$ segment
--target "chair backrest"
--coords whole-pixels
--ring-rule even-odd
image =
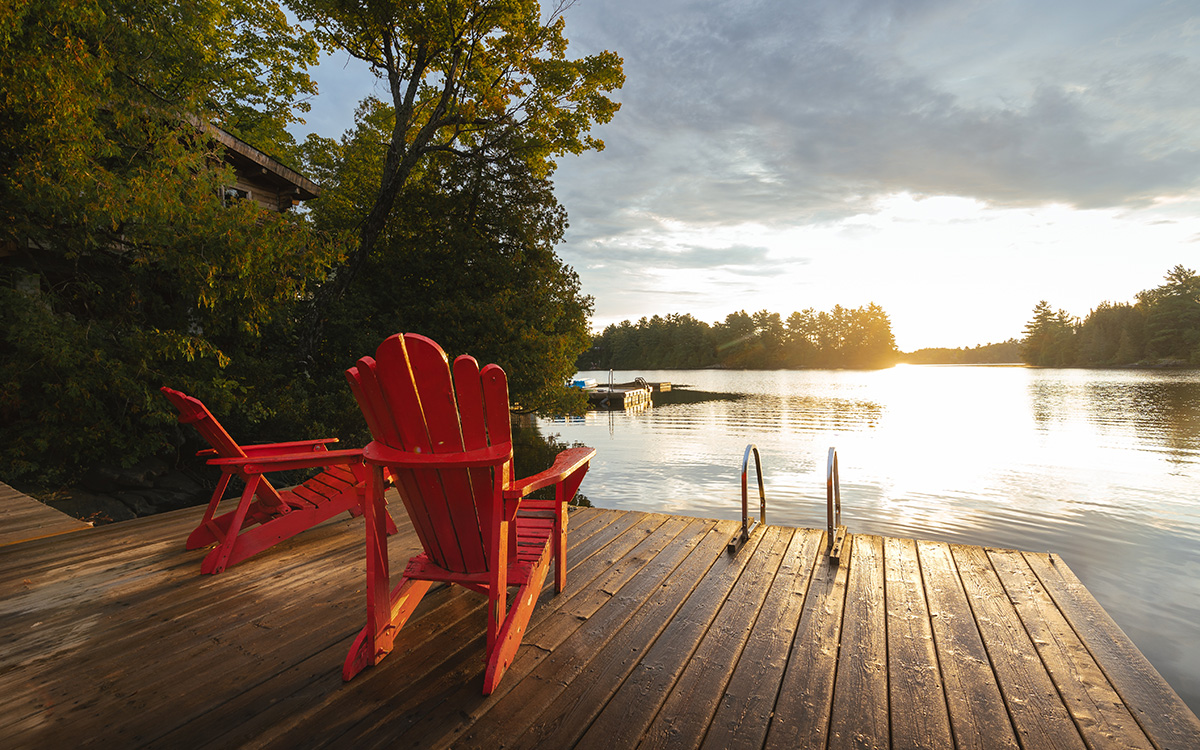
[[[220,458],[245,457],[245,453],[238,444],[221,425],[202,402],[195,398],[176,390],[163,386],[160,390],[180,412],[179,423],[192,424]]]
[[[159,389],[178,410],[180,424],[192,424],[204,439],[212,448],[212,452],[202,451],[197,455],[214,455],[221,458],[245,458],[246,454],[240,445],[229,434],[201,401],[179,391],[164,386]],[[282,506],[284,502],[276,488],[263,476],[257,486],[255,492],[260,501],[270,506]],[[240,470],[232,469],[233,472],[245,479]]]
[[[480,369],[473,357],[461,356],[454,360],[452,377],[448,357],[438,344],[425,337],[412,333],[392,335],[379,346],[375,358],[363,357],[346,375],[376,442],[411,453],[453,453],[511,444],[507,382],[503,369],[493,364]],[[427,555],[436,564],[450,571],[471,573],[487,571],[493,518],[499,521],[500,491],[511,475],[511,460],[497,469],[408,470],[389,467]]]

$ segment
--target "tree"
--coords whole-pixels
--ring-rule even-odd
[[[1167,275],[1165,284],[1139,295],[1139,301],[1148,308],[1146,323],[1146,352],[1151,356],[1200,364],[1200,279],[1193,270],[1177,265]]]
[[[279,324],[293,304],[339,255],[338,247],[312,237],[301,218],[260,213],[250,205],[224,206],[221,187],[232,180],[220,151],[201,125],[207,117],[249,138],[255,133],[281,133],[299,97],[312,88],[302,70],[316,53],[310,37],[289,27],[276,4],[256,0],[206,1],[168,7],[143,1],[84,0],[78,3],[19,0],[0,9],[0,318],[0,425],[0,472],[9,480],[65,481],[94,463],[130,463],[165,446],[170,409],[155,390],[166,381],[196,392],[218,409],[262,381],[237,379],[248,370],[234,360],[262,346],[263,329]]]
[[[495,362],[507,369],[512,401],[527,410],[548,410],[564,406],[562,398],[580,395],[563,387],[574,371],[576,356],[590,344],[587,325],[592,299],[582,293],[577,275],[554,252],[566,226],[566,217],[546,177],[538,177],[511,144],[497,142],[477,159],[438,154],[428,159],[399,196],[405,208],[390,215],[377,240],[374,253],[364,261],[363,273],[351,282],[348,294],[329,307],[326,338],[316,351],[311,374],[318,381],[316,388],[330,393],[346,391],[341,374],[345,364],[373,351],[384,337],[401,330],[417,331],[436,339],[450,353],[469,353],[483,362]],[[329,234],[351,229],[361,207],[372,199],[375,171],[382,168],[375,145],[391,128],[390,107],[376,101],[360,111],[356,131],[338,144],[323,147],[312,158],[322,160],[315,172],[326,176],[326,192],[310,213],[315,224]]]
[[[854,312],[859,321],[857,327],[860,332],[862,344],[858,351],[858,357],[851,366],[862,368],[888,367],[894,365],[898,359],[898,353],[888,314],[878,305],[871,302],[866,308],[860,308]]]
[[[878,368],[892,366],[898,358],[887,313],[873,303],[866,308],[848,309],[837,306],[829,313],[817,313],[811,309],[792,313],[784,324],[779,314],[762,310],[752,314],[740,311],[727,315],[724,321],[710,327],[688,315],[643,318],[635,325],[627,321],[609,327],[594,340],[594,346],[579,362],[580,368],[607,367],[618,369],[687,369],[719,365],[732,368],[759,369],[818,367]]]
[[[743,311],[728,314],[724,322],[714,325],[714,337],[717,343],[717,352],[721,363],[727,367],[740,368],[753,367],[758,353],[757,330],[753,317]]]
[[[817,331],[818,323],[816,311],[810,307],[802,311],[794,312],[788,317],[786,324],[786,362],[789,367],[796,368],[814,366],[817,358]]]
[[[1144,344],[1145,308],[1141,305],[1118,304],[1105,302],[1093,309],[1084,320],[1079,329],[1079,364],[1087,366],[1097,365],[1101,366],[1131,364],[1143,358]]]
[[[479,0],[388,3],[375,0],[289,0],[297,16],[313,25],[320,40],[328,47],[343,50],[366,63],[387,86],[391,126],[382,143],[378,182],[365,215],[357,225],[357,240],[346,261],[315,298],[300,349],[303,358],[315,352],[330,305],[343,296],[373,254],[400,194],[432,155],[478,159],[500,152],[521,155],[534,179],[551,175],[556,156],[604,146],[589,134],[592,124],[607,122],[619,107],[604,94],[622,86],[621,59],[610,51],[576,60],[567,59],[563,12],[569,3],[559,3],[544,18],[537,0]]]
[[[1074,336],[1077,322],[1063,310],[1053,311],[1047,301],[1043,300],[1034,307],[1034,316],[1025,327],[1025,335],[1022,341],[1021,357],[1027,364],[1051,367],[1064,367],[1074,365],[1076,356]]]

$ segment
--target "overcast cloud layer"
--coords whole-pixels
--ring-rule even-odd
[[[878,2],[680,2],[676,0],[583,0],[568,13],[569,34],[581,52],[610,47],[624,56],[628,79],[620,115],[604,133],[610,145],[599,174],[626,193],[626,207],[684,221],[803,221],[846,214],[878,195],[899,192],[970,196],[1007,205],[1058,202],[1087,207],[1123,205],[1193,190],[1200,172],[1200,60],[1200,14],[1191,19],[1185,3],[1007,2],[918,1]],[[588,214],[602,216],[610,202],[594,191]]]
[[[1200,12],[1193,3],[1138,1],[864,0],[683,2],[678,0],[581,0],[566,13],[572,55],[611,49],[624,57],[627,80],[616,119],[598,130],[607,150],[563,159],[554,182],[572,223],[562,255],[576,267],[596,302],[597,324],[658,313],[691,312],[708,321],[737,309],[769,308],[785,315],[801,307],[864,303],[849,286],[838,296],[846,268],[882,269],[914,291],[922,279],[897,279],[893,256],[907,253],[922,268],[926,243],[888,228],[919,219],[920,211],[879,218],[908,198],[947,196],[975,201],[957,220],[1004,232],[996,217],[1028,217],[1046,205],[1140,220],[1180,222],[1179,207],[1200,199]],[[865,271],[860,285],[891,312],[899,337],[905,325],[931,325],[918,311]],[[1021,280],[1022,249],[990,258],[981,241],[980,268],[1005,270],[1010,288]],[[1136,278],[1154,280],[1176,262],[1191,263],[1174,247],[1142,253],[1153,267]],[[985,305],[1029,311],[1042,290],[1011,288]],[[1085,253],[1079,246],[1038,248],[1040,256]],[[981,343],[991,333],[981,321],[977,340],[941,344]],[[995,327],[1019,335],[1021,318]],[[1170,198],[1177,214],[1157,215]],[[1091,304],[1106,298],[1094,283]],[[1086,300],[1087,288],[1062,293]],[[970,247],[959,261],[971,267]]]

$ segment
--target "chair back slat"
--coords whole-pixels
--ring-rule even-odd
[[[453,365],[454,382],[465,450],[477,450],[489,447],[479,366],[473,357],[463,355],[456,358]],[[493,517],[492,503],[486,500],[495,493],[496,481],[495,470],[487,468],[476,468],[468,471],[473,492],[476,502],[476,511],[481,529],[490,529]],[[490,554],[491,535],[483,532],[481,539],[486,556]]]
[[[404,337],[398,334],[385,339],[378,348],[376,354],[376,374],[387,405],[387,412],[393,421],[400,443],[390,447],[420,453],[430,453],[432,448],[425,422],[424,411],[412,372]]]
[[[432,454],[432,444],[427,427],[422,396],[417,387],[405,337],[397,333],[382,342],[376,354],[378,380],[388,406],[388,410],[399,436],[400,444],[391,447],[417,453]],[[400,477],[404,487],[416,489],[411,504],[432,531],[432,544],[425,550],[438,565],[453,571],[462,571],[465,567],[453,530],[444,490],[437,471],[404,469],[392,472]]]
[[[484,400],[486,407],[485,412],[490,445],[512,443],[507,381],[506,374],[498,365],[490,364],[483,368],[480,374]]]
[[[511,426],[506,375],[500,367],[494,364],[489,364],[482,369],[480,374],[484,405],[484,412],[489,439],[491,445],[504,444],[511,445]],[[497,480],[501,486],[506,486],[513,477],[514,464],[511,460],[498,469],[502,474]],[[514,534],[509,536],[508,555],[510,559],[517,559],[517,538]]]
[[[345,373],[353,394],[360,407],[372,435],[390,444],[399,444],[399,439],[390,415],[386,411],[384,402],[375,373],[375,359],[368,356],[360,359],[355,367],[349,368]]]
[[[415,383],[420,394],[426,426],[433,454],[460,453],[465,449],[448,359],[441,347],[431,340],[420,335],[410,334],[406,336],[406,347]],[[454,469],[435,472],[440,478],[446,513],[453,529],[449,531],[457,542],[462,559],[462,572],[475,572],[488,570],[479,519],[476,510],[477,503],[467,469]]]
[[[371,432],[373,439],[391,447],[399,448],[404,445],[378,379],[376,360],[370,356],[361,358],[356,366],[348,369],[345,374]],[[433,557],[441,558],[440,544],[431,519],[421,500],[422,492],[412,472],[393,473],[398,491],[423,548]]]

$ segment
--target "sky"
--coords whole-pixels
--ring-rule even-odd
[[[594,129],[607,148],[561,159],[553,182],[571,223],[558,254],[580,275],[584,292],[594,298],[593,328],[657,314],[686,313],[711,324],[738,310],[779,312],[879,304],[889,314],[899,349],[972,346],[1018,337],[1040,299],[1081,318],[1102,301],[1132,302],[1137,292],[1157,286],[1177,263],[1200,271],[1200,3],[1144,0],[739,0],[578,0],[565,14],[572,57],[610,49],[623,57],[626,85],[613,97],[623,105],[612,122]],[[335,54],[312,72],[320,91],[298,136],[311,131],[335,138],[351,126],[357,100],[384,91],[364,67]]]

